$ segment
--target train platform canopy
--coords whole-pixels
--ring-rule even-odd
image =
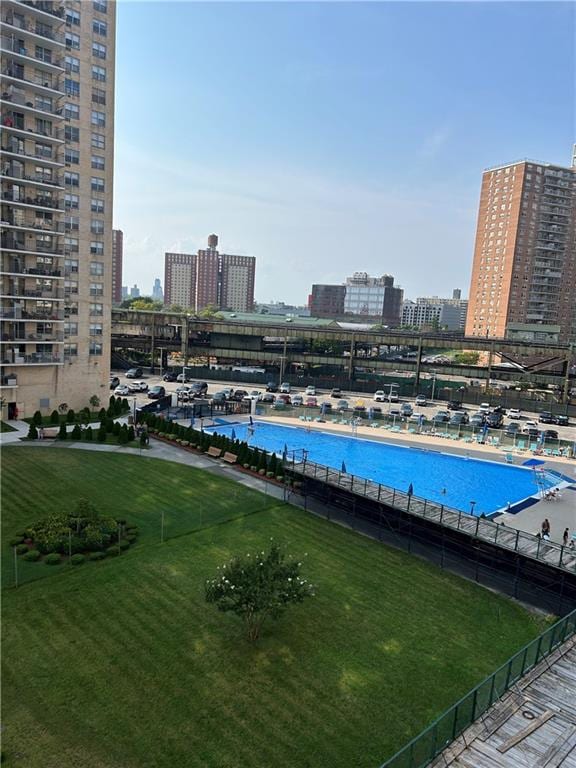
[[[265,313],[232,312],[219,310],[217,314],[227,321],[243,323],[253,323],[265,325],[280,325],[284,324],[303,327],[313,328],[317,327],[320,328],[327,327],[338,328],[339,324],[332,319],[294,316],[288,315],[273,315]]]

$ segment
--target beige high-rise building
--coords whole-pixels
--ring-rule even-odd
[[[576,341],[576,169],[525,160],[489,169],[483,175],[465,335],[492,337],[514,337],[536,340]]]
[[[115,4],[109,0],[80,1],[3,0],[1,14],[1,118],[2,128],[1,299],[1,392],[7,407],[3,417],[51,411],[64,402],[76,409],[86,405],[93,394],[108,399],[112,286],[112,226],[114,139]]]

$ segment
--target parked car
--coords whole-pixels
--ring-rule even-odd
[[[317,398],[315,397],[307,397],[305,402],[305,406],[308,407],[317,407],[318,403]]]
[[[163,381],[168,382],[176,382],[177,380],[177,375],[173,372],[166,372],[163,376]]]
[[[183,383],[190,382],[192,379],[192,374],[182,372],[182,373],[178,374],[175,381]]]
[[[146,392],[148,389],[148,384],[143,381],[135,381],[131,382],[127,385],[129,390],[131,393],[142,392]]]
[[[529,428],[525,433],[528,437],[529,439],[534,440],[539,438],[540,436],[540,430],[537,428]]]
[[[408,419],[408,421],[413,423],[422,424],[427,420],[425,415],[422,413],[414,412]]]
[[[230,387],[226,387],[221,390],[220,391],[224,393],[227,399],[231,399],[233,394],[234,394],[234,388]]]
[[[557,419],[551,412],[545,411],[539,414],[538,421],[542,423],[553,424],[557,424]]]
[[[536,429],[538,432],[538,426],[537,422],[530,420],[526,421],[522,428],[522,432],[526,434],[527,433],[532,429],[532,430]]]
[[[143,376],[143,373],[142,368],[138,367],[134,368],[132,368],[128,370],[125,374],[126,378],[139,378]]]
[[[463,417],[462,413],[454,413],[450,418],[449,420],[449,424],[452,425],[456,426],[465,425],[465,421]]]
[[[483,426],[485,422],[485,418],[483,414],[477,413],[470,418],[470,422],[469,422],[472,427],[481,427]]]
[[[158,399],[163,397],[166,395],[166,391],[164,387],[160,385],[156,385],[151,388],[148,392],[148,399]]]
[[[422,394],[418,394],[415,400],[415,405],[420,407],[424,407],[428,405],[427,397]]]
[[[119,396],[123,397],[129,395],[130,395],[130,391],[127,385],[121,385],[117,387],[116,388],[114,392],[115,396]]]
[[[342,411],[349,409],[349,402],[343,399],[340,399],[336,406],[337,410]]]
[[[327,412],[331,412],[332,410],[332,403],[329,401],[323,401],[320,405],[321,411],[322,409],[325,413]]]
[[[303,402],[303,397],[300,395],[294,395],[292,398],[292,405],[298,407],[302,406],[304,401]]]
[[[447,422],[449,419],[451,414],[446,410],[440,410],[435,414],[434,419],[436,419],[440,422]]]
[[[260,398],[260,393],[257,391],[253,391],[249,394],[246,394],[243,399],[246,401],[258,401]]]
[[[280,386],[280,393],[287,394],[289,394],[291,390],[291,386],[289,382],[282,382]]]
[[[341,398],[343,394],[340,388],[333,388],[331,391],[330,396],[333,398],[337,398],[337,399]]]
[[[305,390],[305,396],[312,396],[310,397],[316,396],[316,389],[314,385],[308,385]]]
[[[110,390],[114,389],[120,385],[120,380],[118,376],[112,376],[110,377],[109,386]]]
[[[376,402],[383,402],[387,401],[388,398],[386,394],[383,390],[378,390],[374,393],[373,400]]]
[[[479,409],[479,413],[487,414],[491,412],[490,411],[491,407],[489,403],[481,403]]]
[[[261,402],[270,404],[274,402],[274,395],[270,392],[266,392],[262,394],[261,394],[259,398],[260,403]]]
[[[397,403],[399,401],[399,397],[397,393],[393,392],[391,392],[388,396],[388,402],[393,403],[393,402]]]
[[[450,417],[447,417],[443,414],[439,414],[437,412],[432,418],[433,425],[444,424],[450,421]]]
[[[413,411],[411,404],[407,403],[403,403],[400,409],[403,416],[408,416],[412,415]]]
[[[393,408],[388,410],[388,416],[393,419],[402,419],[403,415],[400,409],[398,408]]]
[[[502,414],[493,412],[488,415],[486,421],[487,425],[491,428],[497,429],[501,428],[503,422],[503,418]]]
[[[273,393],[277,392],[278,390],[278,386],[276,382],[269,381],[266,385],[266,392]]]
[[[546,430],[542,433],[545,440],[557,440],[558,438],[558,433],[556,430],[552,430],[548,429],[549,430]]]
[[[291,403],[291,398],[289,394],[283,393],[281,393],[277,395],[275,399],[275,403],[281,401],[282,403],[283,401],[285,405],[290,405]]]
[[[509,408],[507,416],[511,419],[519,420],[521,417],[521,409],[515,408]]]
[[[566,415],[557,415],[556,419],[557,419],[556,423],[560,426],[568,426],[569,424],[569,417]]]
[[[449,401],[448,406],[447,405],[448,410],[452,410],[456,411],[461,409],[462,407],[462,401],[456,400],[453,400]]]
[[[218,403],[222,403],[226,402],[227,398],[225,393],[222,391],[218,391],[213,394],[211,398],[213,402]]]
[[[512,437],[516,437],[520,431],[520,426],[517,422],[513,422],[506,425],[504,432],[505,436]]]
[[[239,402],[243,400],[248,394],[249,393],[245,390],[241,389],[236,389],[238,390],[235,390],[230,399],[234,401]]]
[[[506,409],[502,406],[498,405],[492,409],[492,413],[499,414],[503,416],[505,416],[507,413]]]
[[[208,390],[208,386],[206,382],[194,382],[191,386],[191,393],[192,397],[201,397],[205,396]]]
[[[190,391],[190,387],[184,385],[176,388],[176,396],[178,401],[184,402],[188,402],[191,398]]]

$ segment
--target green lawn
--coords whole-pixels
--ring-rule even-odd
[[[0,433],[5,433],[12,432],[16,431],[16,429],[10,425],[2,421],[0,421]]]
[[[542,623],[508,600],[345,529],[206,473],[153,459],[78,451],[16,447],[3,451],[3,541],[26,522],[86,494],[102,509],[137,522],[142,530],[137,545],[119,558],[75,567],[36,564],[29,583],[3,594],[4,742],[8,766],[48,767],[157,768],[305,768],[374,768],[542,629]],[[238,619],[219,613],[203,601],[203,583],[230,554],[264,548],[272,536],[296,555],[307,553],[305,575],[317,584],[317,596],[266,628],[258,645],[248,645]],[[167,529],[176,537],[159,544],[159,513],[166,509]],[[11,561],[7,544],[2,559]]]

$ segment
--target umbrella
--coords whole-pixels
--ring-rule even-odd
[[[231,435],[231,440],[234,441],[236,440],[236,434],[234,428],[232,428]]]
[[[407,495],[409,495],[409,496],[413,495],[413,485],[414,484],[410,483],[408,488]]]
[[[347,473],[347,471],[346,466],[344,461],[342,461],[341,472],[343,473]]]

